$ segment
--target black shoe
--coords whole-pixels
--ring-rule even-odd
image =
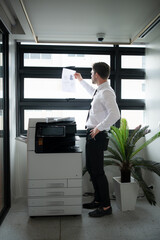
[[[98,208],[95,210],[91,212],[89,212],[89,216],[92,217],[101,217],[107,215],[111,215],[112,213],[112,207],[108,208],[110,209],[104,210],[103,207],[99,207],[101,208]]]
[[[83,204],[83,208],[88,209],[94,209],[100,207],[100,203],[93,201],[91,203],[87,203]]]

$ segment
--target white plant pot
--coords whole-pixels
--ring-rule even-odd
[[[139,187],[139,185],[135,182],[134,178],[131,178],[131,182],[127,183],[121,183],[121,177],[113,177],[114,187],[116,199],[116,203],[118,208],[122,211],[135,210],[136,203]]]

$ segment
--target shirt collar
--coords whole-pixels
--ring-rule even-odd
[[[108,86],[108,81],[107,81],[103,83],[98,86],[97,91],[102,90],[104,88],[108,87],[109,85]]]

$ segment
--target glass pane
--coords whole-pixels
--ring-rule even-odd
[[[124,99],[144,99],[145,97],[145,80],[129,79],[122,79],[121,84],[122,82],[121,89],[121,98]]]
[[[88,112],[88,110],[24,110],[24,129],[27,130],[28,128],[28,122],[29,118],[39,118],[56,117],[74,117],[77,125],[77,130],[83,130],[85,129],[85,125]]]
[[[142,44],[137,45],[139,44],[134,44],[134,43],[130,45],[129,44],[125,45],[126,44],[122,45],[124,44],[121,45],[120,43],[119,47],[126,48],[144,48],[147,46]]]
[[[24,81],[24,98],[39,98],[43,99],[47,98],[50,99],[59,98],[63,99],[68,98],[86,99],[90,99],[91,97],[88,93],[79,82],[78,80],[72,80],[74,85],[74,87],[73,92],[67,91],[65,91],[65,87],[62,83],[62,81],[61,79],[41,78],[25,78]],[[92,84],[91,80],[85,80],[87,81],[91,84]],[[95,87],[97,86],[93,85],[91,86]]]
[[[121,55],[122,67],[123,68],[127,68],[128,70],[128,68],[132,69],[134,68],[138,69],[143,68],[145,67],[144,60],[145,59],[144,56],[133,56],[133,55],[131,56],[127,55],[123,55],[122,57]]]
[[[122,110],[121,113],[121,118],[125,118],[126,119],[128,123],[129,129],[133,129],[140,125],[140,124],[143,125],[144,125],[144,110]]]
[[[24,55],[24,66],[43,67],[65,67],[69,66],[82,67],[90,68],[93,64],[93,63],[102,61],[108,63],[110,66],[110,55],[96,55],[76,54],[47,54],[33,53],[35,54],[28,53],[30,54],[26,53]]]
[[[4,118],[3,109],[3,60],[2,43],[2,35],[0,32],[0,212],[3,209],[4,205],[4,165],[3,146],[3,139],[4,135],[3,126],[3,116]]]
[[[3,110],[1,106],[0,107],[0,138],[4,137],[3,136]],[[0,150],[0,154],[3,153],[3,148],[1,152]],[[0,104],[1,104],[1,103],[0,102]]]
[[[71,98],[82,99],[89,99],[92,97],[91,96],[84,88],[79,82],[78,80],[72,80],[73,82],[74,87],[72,91],[69,91],[68,87],[66,92],[65,88],[65,84],[64,86],[61,79],[41,78],[25,78],[24,81],[24,98],[31,98],[36,99],[34,98],[43,99],[61,99]],[[91,79],[85,79],[85,81],[86,81],[96,89],[97,86],[93,84],[92,83]],[[110,83],[110,79],[108,79],[109,85]]]
[[[0,98],[2,101],[3,97],[3,78],[0,77]],[[0,53],[0,55],[1,55],[1,54]],[[0,61],[1,61],[1,60],[0,59]]]

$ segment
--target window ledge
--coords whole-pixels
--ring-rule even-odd
[[[23,135],[21,135],[15,138],[17,141],[23,142],[27,144],[27,137]]]

